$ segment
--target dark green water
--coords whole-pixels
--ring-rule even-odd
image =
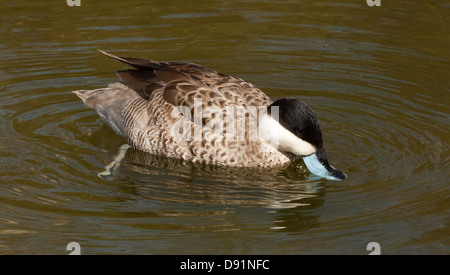
[[[368,254],[366,247],[369,242],[379,242],[382,254],[449,254],[450,241],[449,200],[449,137],[450,1],[381,1],[381,7],[368,7],[365,0],[343,1],[120,1],[100,3],[82,0],[81,7],[68,7],[65,0],[17,1],[0,3],[0,254],[67,254],[66,245],[74,241],[81,245],[82,254]],[[111,177],[103,179],[96,176],[114,157],[124,140],[107,128],[94,111],[85,107],[71,90],[100,88],[116,80],[114,72],[126,67],[99,55],[97,48],[117,54],[166,61],[194,62],[250,81],[273,98],[294,96],[308,103],[319,115],[331,164],[347,173],[348,180],[341,182],[308,179],[303,167],[294,165],[285,170],[259,172],[243,169],[219,169],[177,162],[131,150]]]

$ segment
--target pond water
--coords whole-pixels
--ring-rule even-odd
[[[82,254],[368,254],[366,247],[369,242],[379,242],[382,254],[446,254],[450,253],[449,188],[449,113],[450,1],[381,1],[381,7],[369,7],[365,0],[275,1],[121,1],[103,3],[81,0],[81,7],[68,7],[65,0],[1,1],[0,58],[0,254],[67,254],[66,245],[70,242],[79,242]],[[348,180],[337,182],[311,178],[301,162],[282,170],[257,171],[246,169],[231,169],[194,165],[150,155],[131,148],[112,176],[103,179],[96,176],[114,157],[125,142],[101,121],[94,110],[86,108],[71,90],[101,88],[117,80],[114,71],[127,67],[97,53],[98,48],[120,55],[167,61],[195,62],[224,73],[246,79],[274,98],[295,97],[308,103],[320,117],[329,161],[348,175]]]

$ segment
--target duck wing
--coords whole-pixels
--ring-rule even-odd
[[[99,50],[102,53],[111,58],[131,66],[136,70],[124,70],[116,72],[123,83],[138,93],[144,99],[149,100],[153,92],[158,89],[164,89],[164,98],[167,102],[177,106],[186,106],[190,108],[194,105],[194,98],[202,98],[210,106],[214,105],[220,108],[230,105],[247,106],[269,106],[272,102],[269,97],[260,90],[250,83],[240,78],[234,77],[220,73],[206,67],[194,63],[172,62],[164,62],[126,57],[121,57]]]

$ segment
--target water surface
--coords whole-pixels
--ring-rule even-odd
[[[17,1],[1,2],[0,55],[0,254],[67,254],[66,245],[74,241],[80,243],[83,254],[367,254],[366,245],[370,242],[379,242],[382,254],[449,254],[449,87],[450,1],[382,1],[382,7],[368,7],[365,1],[232,1],[119,1],[101,4],[82,0],[82,7],[68,7],[65,1]],[[99,54],[97,47],[119,55],[150,58],[155,60],[197,62],[221,72],[241,77],[253,83],[273,98],[293,96],[306,102],[319,114],[329,161],[348,175],[348,180],[337,182],[311,178],[301,162],[282,170],[231,169],[203,166],[149,155],[137,150],[129,150],[119,168],[109,177],[103,179],[96,176],[113,158],[124,141],[104,124],[93,110],[86,108],[71,90],[100,88],[116,80],[114,72],[126,67]]]

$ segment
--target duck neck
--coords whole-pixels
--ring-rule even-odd
[[[259,132],[261,139],[268,143],[272,146],[279,151],[292,153],[298,156],[305,156],[313,154],[316,150],[314,146],[298,137],[291,132],[285,127],[279,123],[278,117],[278,113],[272,109],[270,113],[263,114],[260,119],[259,128]]]

